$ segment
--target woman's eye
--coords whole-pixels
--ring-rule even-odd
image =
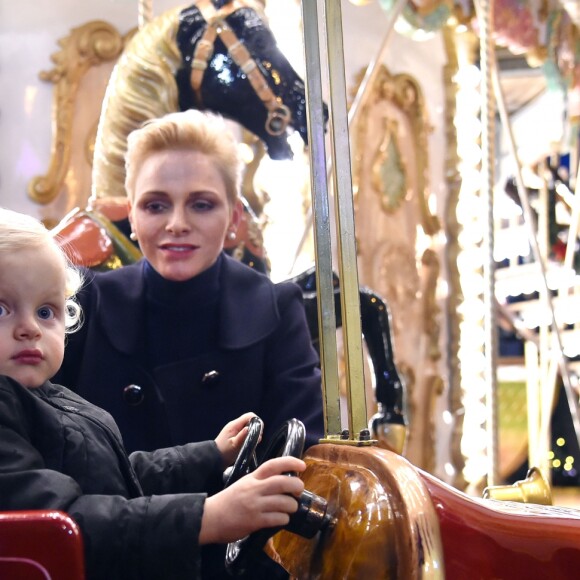
[[[43,306],[37,310],[38,317],[44,320],[48,320],[54,318],[55,314],[53,309],[47,306]]]
[[[214,208],[214,203],[211,202],[206,200],[203,200],[199,199],[201,200],[196,200],[192,205],[195,210],[198,211],[208,211]]]
[[[145,206],[146,211],[148,211],[152,213],[159,213],[163,211],[165,209],[166,205],[160,202],[156,202],[152,201],[153,202],[148,202]]]
[[[0,303],[0,317],[6,316],[8,313],[8,308],[4,305]]]

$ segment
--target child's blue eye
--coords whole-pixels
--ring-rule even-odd
[[[40,319],[46,320],[50,319],[54,317],[54,313],[53,309],[47,306],[45,306],[38,309],[37,313]]]
[[[0,317],[8,314],[8,309],[2,304],[0,304]]]

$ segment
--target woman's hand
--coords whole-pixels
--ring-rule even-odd
[[[255,413],[249,412],[226,424],[215,440],[215,442],[223,458],[224,469],[233,464],[245,440],[248,430],[247,426],[251,419],[256,416]]]
[[[288,476],[286,472],[303,472],[306,466],[302,460],[289,456],[272,459],[262,464],[253,472],[245,476],[221,492],[206,499],[199,538],[200,544],[232,542],[260,529],[284,526],[289,522],[290,515],[298,510],[297,499],[304,490],[304,483],[297,477]]]

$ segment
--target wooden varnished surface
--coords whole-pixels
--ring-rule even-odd
[[[433,571],[433,556],[440,547],[434,509],[419,477],[412,466],[401,457],[384,449],[351,447],[325,444],[312,447],[304,456],[308,468],[302,478],[307,489],[327,499],[329,512],[335,517],[335,524],[309,541],[284,531],[275,535],[267,551],[281,563],[294,577],[300,579],[361,579],[369,580],[393,578],[441,578],[439,571],[425,573],[425,561],[429,562]],[[415,498],[406,497],[410,492]]]

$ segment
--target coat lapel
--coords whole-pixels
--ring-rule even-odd
[[[126,354],[131,355],[136,353],[143,342],[145,335],[145,294],[143,268],[145,261],[141,260],[135,264],[125,266],[118,270],[100,275],[98,287],[97,310],[101,326],[114,348]]]
[[[222,348],[237,349],[248,347],[262,340],[274,331],[280,321],[274,284],[264,275],[224,254],[220,280],[220,322],[219,343]],[[102,328],[115,349],[129,355],[137,353],[145,336],[145,294],[143,269],[144,259],[137,263],[99,276],[97,302],[97,311]]]
[[[221,291],[220,312],[220,331],[219,338],[220,346],[227,349],[236,349],[248,347],[260,341],[273,332],[279,323],[280,317],[277,306],[274,284],[264,275],[224,254],[225,259],[222,265],[220,284]]]

